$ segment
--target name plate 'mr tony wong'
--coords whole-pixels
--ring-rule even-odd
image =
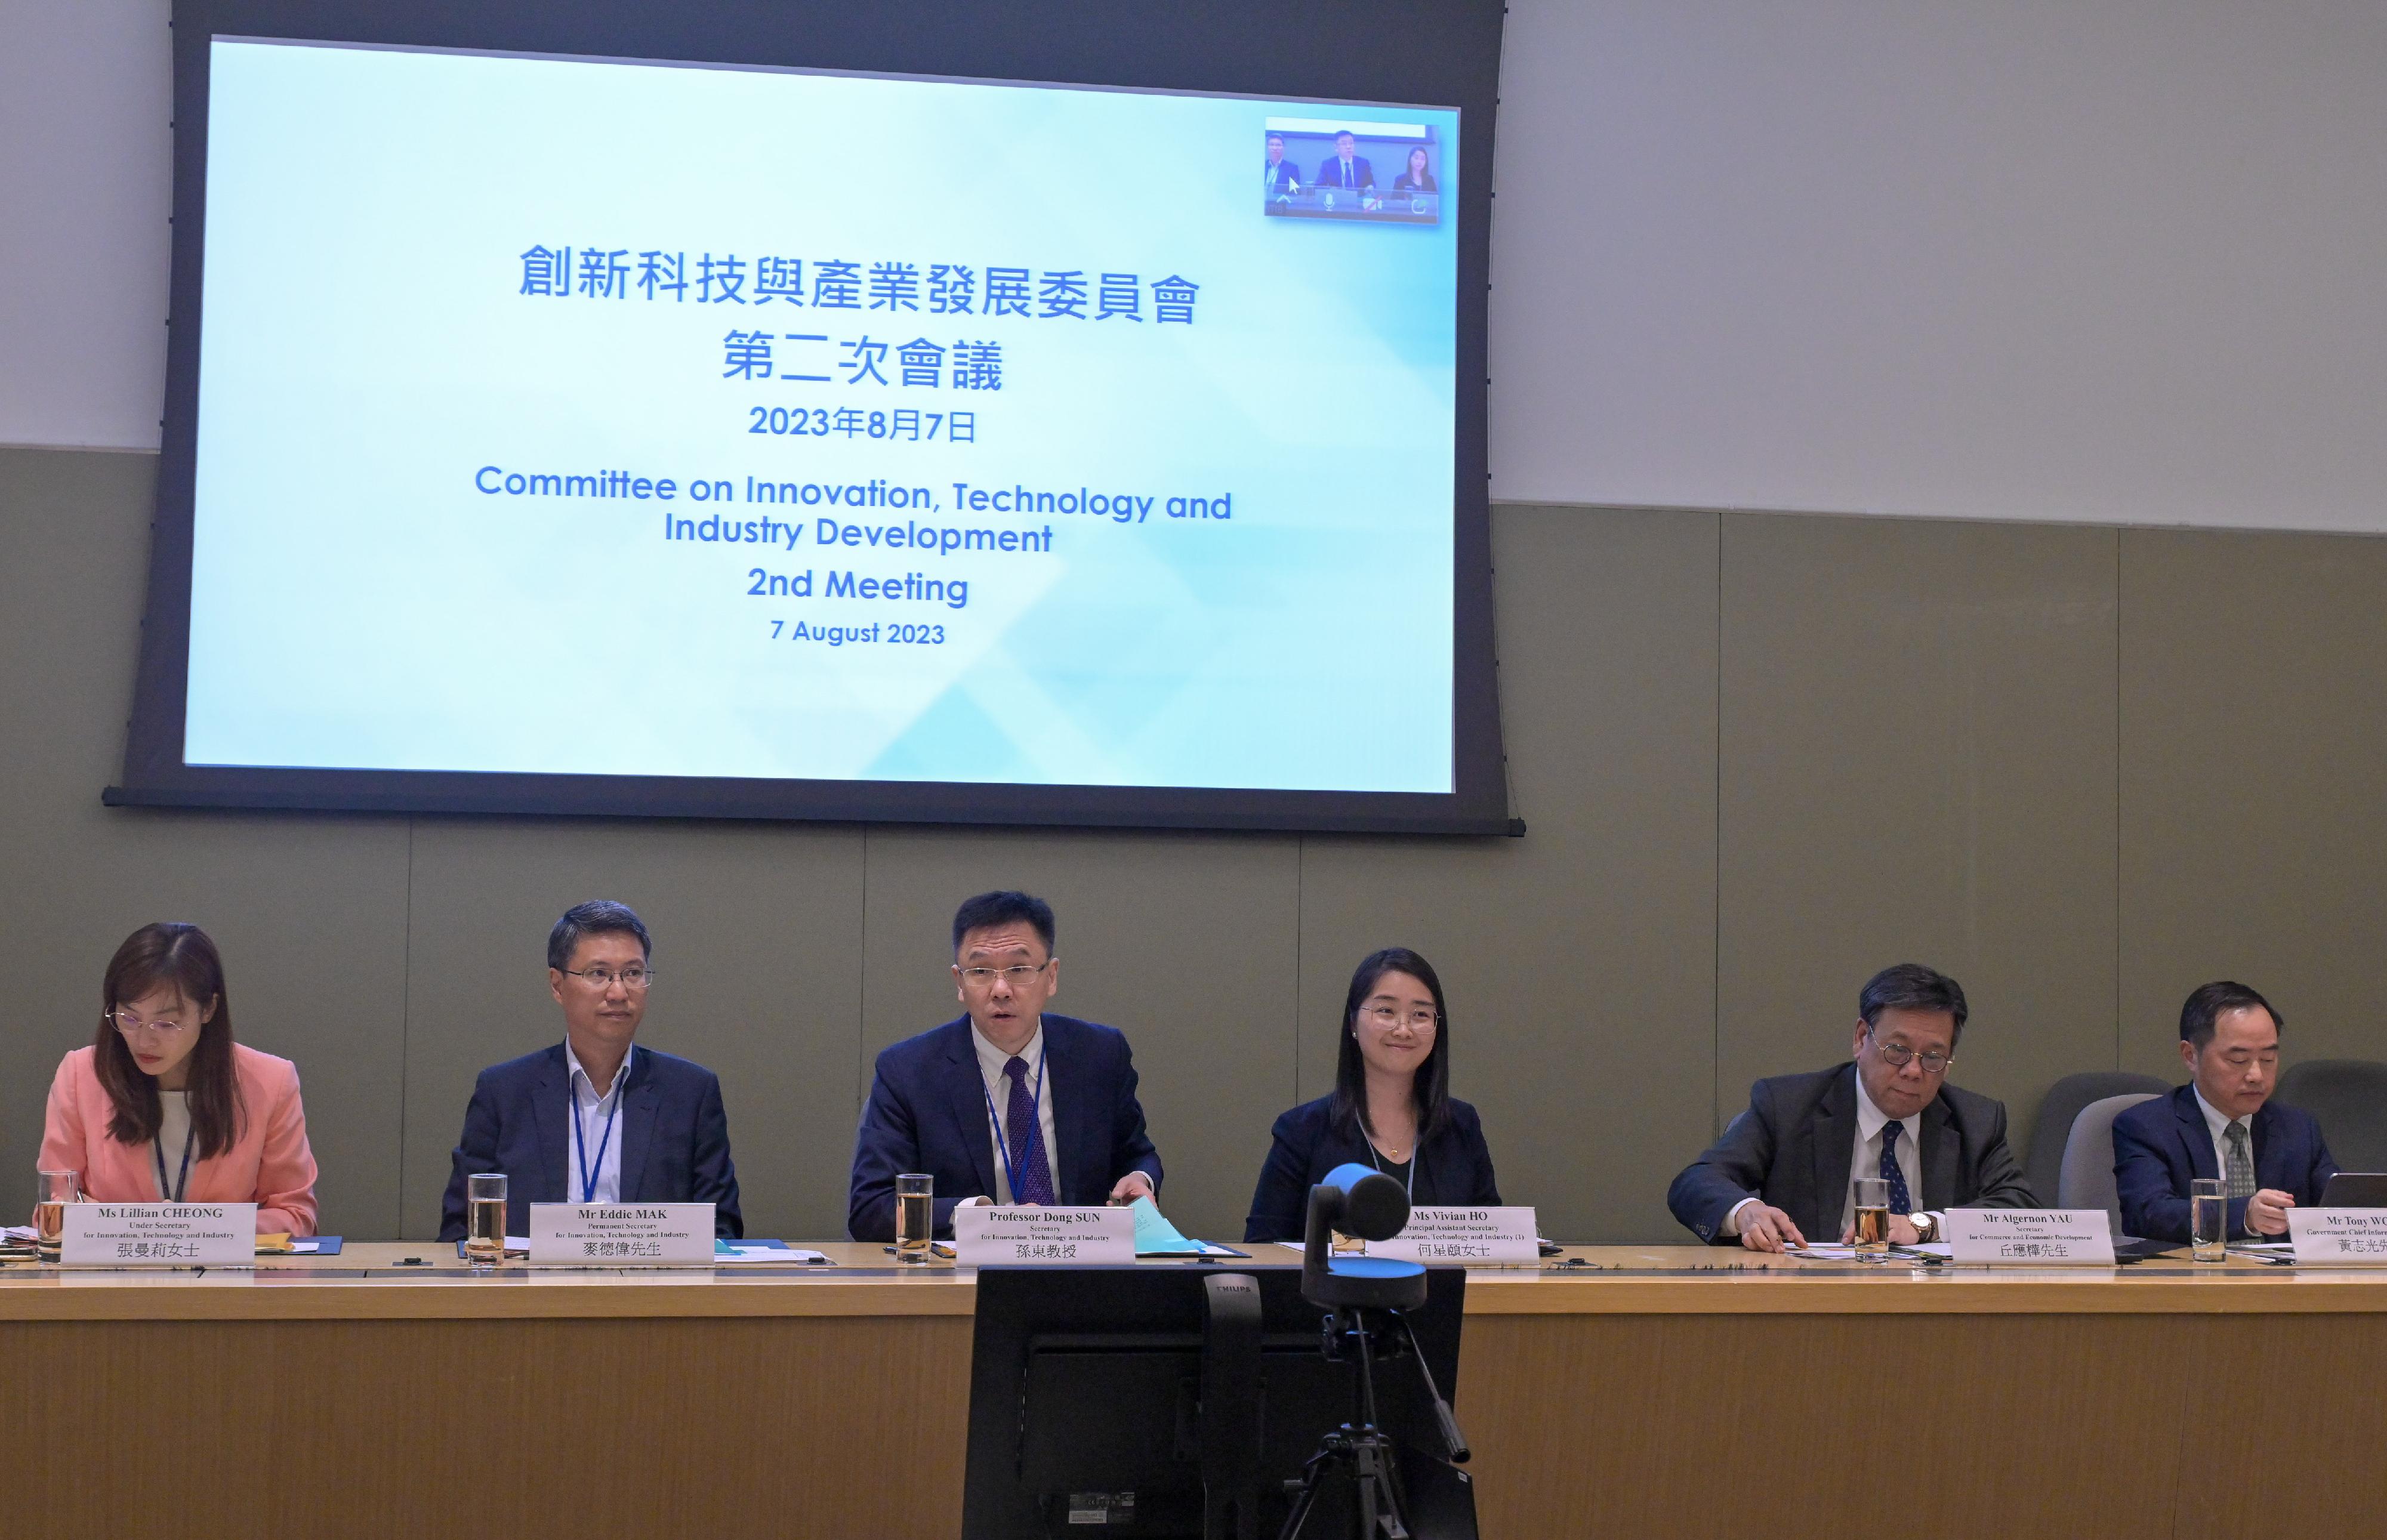
[[[66,1265],[202,1267],[254,1266],[256,1252],[256,1205],[252,1203],[198,1204],[146,1203],[133,1204],[83,1203],[65,1205],[60,1261]]]
[[[2387,1208],[2308,1209],[2298,1206],[2288,1211],[2293,1258],[2300,1265],[2387,1265]]]
[[[1457,1206],[1421,1206],[1412,1208],[1408,1225],[1391,1240],[1369,1243],[1367,1255],[1431,1264],[1469,1263],[1489,1264],[1538,1262],[1538,1245],[1534,1209],[1530,1206],[1466,1207]]]
[[[1954,1262],[1959,1264],[2115,1266],[2109,1217],[2103,1208],[2073,1210],[2051,1209],[1954,1209],[1948,1212],[1948,1234]]]
[[[953,1210],[957,1266],[1131,1265],[1135,1262],[1134,1211],[1122,1205],[1078,1208],[971,1205]]]
[[[715,1205],[706,1203],[610,1204],[530,1204],[529,1261],[534,1265],[614,1266],[712,1266],[714,1255]]]

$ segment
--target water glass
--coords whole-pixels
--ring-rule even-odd
[[[933,1176],[926,1173],[905,1173],[895,1177],[896,1206],[895,1251],[899,1264],[910,1265],[924,1264],[929,1261],[933,1229]]]
[[[476,1269],[493,1267],[504,1261],[509,1179],[503,1173],[484,1173],[468,1175],[468,1219],[465,1244],[465,1259]]]
[[[60,1258],[65,1205],[82,1201],[79,1172],[71,1170],[41,1170],[37,1176],[37,1197],[35,1208],[36,1253],[38,1261],[55,1263]]]
[[[2193,1260],[2199,1263],[2226,1261],[2227,1254],[2228,1197],[2223,1179],[2194,1179],[2191,1184],[2191,1223]]]
[[[1857,1177],[1854,1181],[1853,1250],[1863,1259],[1887,1259],[1888,1248],[1888,1181],[1880,1177]]]

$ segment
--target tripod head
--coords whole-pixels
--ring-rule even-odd
[[[1307,1211],[1302,1292],[1304,1299],[1326,1308],[1404,1309],[1423,1306],[1428,1293],[1425,1270],[1420,1264],[1385,1258],[1333,1256],[1331,1247],[1332,1231],[1338,1231],[1370,1241],[1390,1240],[1408,1223],[1409,1201],[1401,1185],[1387,1175],[1354,1162],[1336,1168],[1311,1190]]]

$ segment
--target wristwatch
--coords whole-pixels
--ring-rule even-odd
[[[1927,1213],[1915,1213],[1909,1217],[1917,1233],[1918,1243],[1927,1243],[1934,1240],[1939,1229],[1939,1221],[1937,1216]]]

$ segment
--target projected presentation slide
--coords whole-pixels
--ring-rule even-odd
[[[1453,789],[1454,407],[1457,111],[219,38],[211,55],[184,761],[191,765],[1446,793]],[[1291,202],[1251,197],[1254,158],[1299,165]],[[1316,205],[1346,146],[1358,162],[1331,211]]]

